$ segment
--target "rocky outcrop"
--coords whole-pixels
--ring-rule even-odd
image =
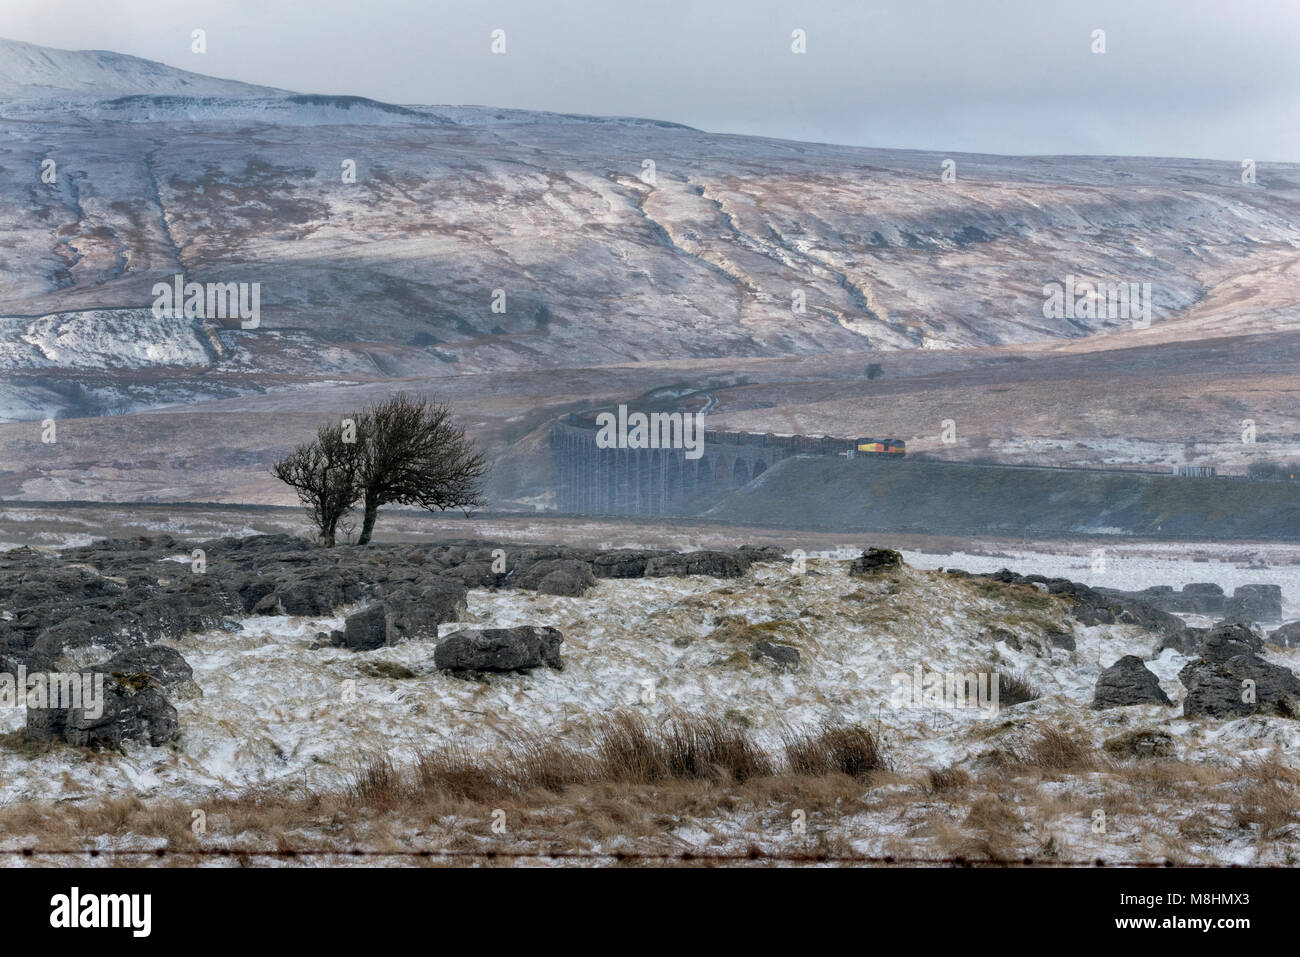
[[[1281,596],[1281,586],[1274,584],[1248,584],[1237,587],[1232,597],[1225,602],[1224,617],[1228,622],[1276,622],[1282,619]]]
[[[1176,751],[1173,738],[1169,733],[1153,729],[1137,729],[1109,738],[1103,742],[1103,751],[1116,757],[1140,759],[1166,759],[1175,757]]]
[[[1203,637],[1196,649],[1196,654],[1202,658],[1211,661],[1223,661],[1238,655],[1257,655],[1263,648],[1263,639],[1250,628],[1240,623],[1226,623],[1208,631]]]
[[[779,670],[792,670],[799,666],[801,658],[799,650],[791,646],[761,640],[754,643],[750,649],[751,658],[756,661],[762,659],[766,660]]]
[[[583,596],[602,578],[682,575],[741,576],[754,561],[780,560],[780,549],[747,547],[728,551],[608,550],[466,541],[417,546],[396,544],[324,549],[292,535],[265,535],[191,542],[165,535],[101,541],[56,553],[24,547],[0,554],[0,672],[51,671],[68,651],[102,647],[113,658],[94,668],[103,678],[103,713],[85,708],[35,708],[28,711],[28,733],[37,740],[61,739],[73,744],[116,747],[133,739],[158,744],[174,739],[179,730],[169,695],[200,693],[182,656],[156,642],[214,628],[237,632],[244,616],[325,616],[348,604],[369,603],[322,642],[362,652],[410,639],[437,639],[440,625],[465,619],[467,588],[521,588],[554,595]],[[542,666],[561,668],[560,633],[550,627],[461,631],[438,643],[434,656],[439,668],[456,671],[517,671]]]
[[[1157,677],[1146,666],[1142,659],[1134,655],[1126,655],[1101,673],[1095,687],[1092,708],[1099,709],[1136,705],[1155,704],[1170,706],[1172,702],[1161,688]]]
[[[1077,646],[1075,637],[1072,633],[1054,630],[1048,630],[1045,634],[1045,638],[1051,647],[1069,651],[1075,651]]]
[[[890,549],[870,547],[864,550],[860,556],[852,560],[849,571],[850,575],[858,576],[874,574],[886,570],[902,566],[904,562],[900,552]]]
[[[486,629],[466,629],[452,633],[440,641],[435,649],[434,664],[440,670],[459,672],[502,672],[525,671],[545,665],[556,670],[564,669],[559,649],[564,637],[556,628],[521,626],[510,628]]]
[[[367,586],[373,583],[363,569],[345,566],[338,567],[306,568],[280,582],[260,600],[253,610],[258,614],[313,616],[326,615],[339,606],[359,601],[367,592]]]
[[[533,590],[543,594],[570,596],[582,596],[597,582],[590,563],[572,559],[546,559],[534,563],[511,580],[515,587]]]
[[[785,552],[777,546],[757,546],[746,545],[737,547],[736,551],[745,557],[747,561],[754,563],[777,562],[785,560]]]
[[[137,649],[129,649],[116,654],[100,667],[108,674],[127,676],[147,675],[166,693],[175,693],[193,680],[193,669],[180,653],[169,647],[160,644]]]
[[[1237,587],[1232,596],[1227,596],[1219,585],[1212,583],[1190,583],[1178,591],[1169,586],[1152,586],[1141,591],[1126,591],[1104,588],[1096,589],[1100,593],[1127,601],[1141,603],[1160,611],[1179,614],[1193,614],[1244,622],[1267,622],[1281,620],[1281,586],[1270,584],[1248,584]]]
[[[356,622],[347,646],[371,646],[379,634],[384,643],[437,636],[437,625],[462,619],[467,588],[522,588],[555,595],[582,596],[600,579],[674,575],[707,575],[730,578],[745,574],[753,561],[780,559],[779,549],[750,547],[681,553],[665,550],[607,550],[458,540],[426,546],[391,544],[325,549],[290,535],[268,535],[189,542],[167,535],[101,541],[55,554],[25,547],[0,554],[0,639],[0,670],[12,671],[18,665],[47,669],[69,649],[101,645],[111,653],[213,628],[239,629],[239,619],[248,615],[324,616],[357,602],[383,601],[386,620],[381,634],[373,616]]]
[[[464,619],[467,609],[467,589],[458,582],[435,580],[427,583],[401,585],[385,594],[383,599],[346,618],[344,628],[331,634],[330,639],[333,644],[355,651],[365,651],[411,639],[432,639],[438,636],[439,625]]]
[[[392,639],[389,643],[410,639],[429,639],[438,637],[438,625],[463,620],[467,610],[467,588],[457,583],[439,578],[420,582],[405,584],[384,592],[383,604],[391,619]]]
[[[1247,628],[1238,624],[1227,624],[1213,630],[1200,645],[1200,657],[1184,666],[1178,676],[1187,690],[1183,713],[1185,717],[1234,718],[1260,714],[1295,718],[1300,716],[1300,679],[1287,668],[1269,663],[1258,656],[1262,641]]]
[[[1300,647],[1300,620],[1283,626],[1269,633],[1269,640],[1273,643],[1285,647]]]
[[[616,549],[600,553],[593,558],[591,565],[593,572],[598,578],[636,578],[645,576],[647,563],[652,559],[667,554],[667,552],[625,549]]]
[[[151,684],[134,682],[107,676],[103,688],[103,711],[98,715],[85,708],[64,711],[28,709],[27,735],[36,738],[60,736],[70,745],[78,746],[120,748],[125,741],[142,741],[154,746],[160,746],[179,737],[179,724],[176,710],[160,689]]]
[[[750,568],[750,561],[743,552],[730,551],[701,550],[687,553],[669,553],[650,558],[646,563],[645,577],[654,577],[702,575],[723,578],[734,578],[743,575]]]
[[[1072,616],[1084,625],[1111,624],[1133,624],[1161,636],[1156,650],[1171,647],[1189,654],[1199,639],[1198,635],[1176,616],[1129,597],[1124,593],[1096,589],[1064,578],[1054,578],[1038,575],[1024,575],[1005,569],[979,577],[1010,584],[1032,584],[1051,594],[1063,596],[1070,602]]]
[[[180,732],[176,709],[167,698],[167,694],[181,691],[192,682],[192,668],[178,652],[162,645],[123,651],[104,663],[78,673],[61,673],[62,678],[81,681],[80,702],[51,694],[36,706],[27,708],[26,735],[37,742],[59,738],[73,746],[120,748],[126,741],[138,741],[158,746],[175,739]]]

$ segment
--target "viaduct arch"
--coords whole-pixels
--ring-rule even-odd
[[[701,457],[688,459],[684,449],[618,449],[597,447],[594,415],[572,415],[552,425],[550,441],[556,471],[558,511],[573,514],[655,516],[692,515],[720,496],[750,483],[780,460],[799,454],[838,454],[855,448],[855,440],[847,439],[705,430]]]

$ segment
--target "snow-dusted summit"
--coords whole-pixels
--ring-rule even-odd
[[[49,48],[25,42],[0,38],[0,98],[41,99],[70,95],[93,97],[112,97],[143,94],[206,96],[263,96],[280,92],[271,88],[211,77],[141,58],[107,51],[71,51]]]

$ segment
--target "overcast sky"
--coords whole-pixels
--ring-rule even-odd
[[[1087,153],[1300,161],[1300,0],[695,0],[111,0],[1,0],[0,36],[63,48],[114,50],[209,74],[308,92],[356,94],[398,103],[475,104],[581,113],[631,115],[676,121],[709,130],[858,145],[1014,154]],[[207,53],[190,53],[190,33],[197,27],[207,31]],[[506,55],[489,52],[493,29],[506,30]],[[791,53],[791,32],[806,31],[807,54]],[[1105,29],[1106,53],[1091,52],[1095,29]]]

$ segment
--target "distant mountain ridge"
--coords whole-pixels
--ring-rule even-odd
[[[866,363],[900,351],[1054,346],[1087,349],[1104,336],[1134,345],[1300,329],[1300,165],[1261,164],[1258,185],[1245,185],[1231,162],[1118,157],[1008,157],[849,147],[717,134],[656,120],[544,113],[492,107],[391,105],[359,97],[294,93],[204,76],[116,53],[59,51],[0,39],[0,420],[41,417],[42,410],[136,409],[333,380],[358,381],[631,363],[861,353]],[[259,283],[263,314],[258,328],[197,317],[180,328],[149,320],[152,288],[182,275],[191,283]],[[1087,281],[1152,289],[1150,327],[1090,311],[1046,312],[1044,288]],[[79,391],[67,397],[55,379],[74,370]]]
[[[262,96],[285,93],[277,89],[217,78],[173,67],[151,60],[109,51],[70,51],[45,47],[26,42],[0,38],[0,97],[40,98],[62,94],[104,98],[141,94],[164,94],[202,96]]]

